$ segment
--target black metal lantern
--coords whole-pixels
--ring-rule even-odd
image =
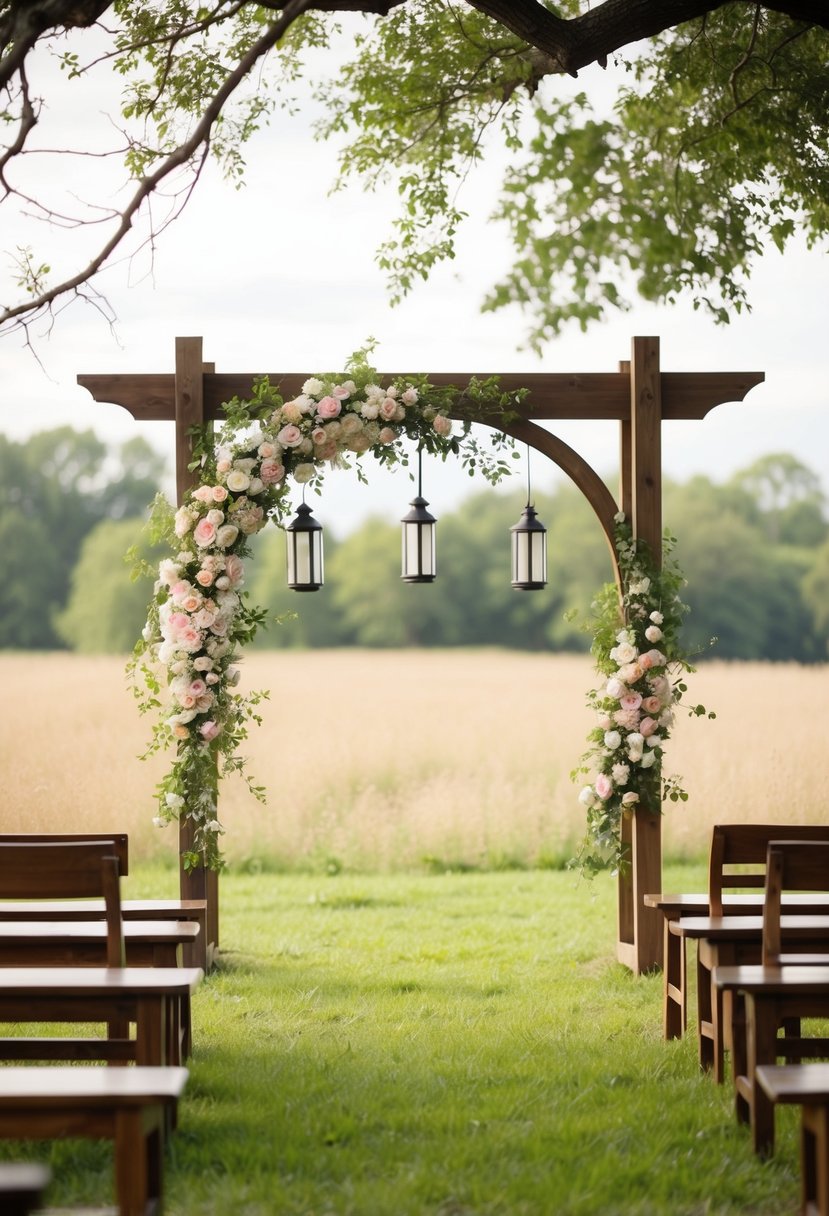
[[[436,578],[436,519],[427,511],[428,502],[422,497],[421,474],[421,453],[419,449],[418,454],[418,494],[411,502],[411,509],[402,519],[402,567],[401,578],[408,583],[430,583]]]
[[[527,481],[527,504],[518,522],[511,527],[512,569],[512,587],[521,590],[532,590],[543,589],[547,582],[547,536],[546,529],[537,516],[537,512],[531,502],[529,455],[528,448]]]
[[[297,591],[306,592],[318,590],[324,583],[323,548],[323,527],[313,516],[303,497],[295,517],[286,527],[287,547],[287,580],[289,588]]]

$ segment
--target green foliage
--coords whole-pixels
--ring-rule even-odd
[[[65,607],[70,591],[70,579],[84,539],[101,520],[139,516],[156,491],[163,472],[163,459],[141,438],[133,438],[112,453],[91,431],[77,432],[67,425],[17,442],[0,435],[0,529],[4,542],[4,575],[0,589],[0,646],[7,648],[61,648],[65,637],[55,626],[56,615]]]
[[[509,271],[487,298],[486,309],[518,303],[530,316],[530,342],[536,349],[572,321],[584,329],[614,309],[628,309],[627,284],[632,276],[641,297],[669,303],[684,294],[721,324],[749,306],[748,281],[753,264],[769,242],[782,249],[798,229],[812,245],[824,241],[829,223],[829,86],[825,71],[829,34],[758,6],[729,4],[652,39],[642,54],[625,65],[628,74],[610,117],[596,116],[585,93],[564,96],[558,78],[538,78],[534,53],[494,23],[455,6],[413,3],[375,24],[371,34],[356,40],[356,56],[322,91],[327,110],[319,134],[353,134],[341,157],[342,172],[369,183],[391,178],[398,182],[402,204],[395,235],[378,253],[396,299],[454,250],[454,235],[461,217],[459,185],[496,139],[511,153],[497,215],[508,227],[516,251]]]
[[[631,861],[622,839],[623,816],[643,811],[659,815],[664,801],[688,801],[679,777],[662,775],[663,748],[672,731],[678,706],[682,705],[691,716],[716,717],[701,705],[687,705],[685,676],[695,670],[681,642],[681,627],[688,608],[680,597],[686,580],[673,556],[675,538],[666,532],[658,562],[643,541],[633,538],[630,524],[621,512],[615,516],[614,536],[621,586],[606,584],[592,605],[591,617],[584,627],[592,634],[591,652],[600,682],[587,693],[587,702],[596,715],[596,724],[588,736],[591,745],[570,777],[576,780],[588,774],[591,784],[583,784],[579,799],[587,812],[587,835],[574,863],[588,877],[605,868],[617,871]]]
[[[72,572],[70,595],[65,609],[56,616],[55,627],[59,635],[71,649],[81,653],[98,653],[129,654],[146,618],[146,604],[149,591],[147,577],[166,550],[160,543],[152,545],[142,533],[143,520],[139,519],[107,519],[98,524],[86,537],[81,547],[79,558]],[[144,568],[144,575],[133,579],[127,557],[132,545],[131,563],[140,562]]]

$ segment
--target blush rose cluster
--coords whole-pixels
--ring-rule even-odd
[[[677,593],[685,581],[670,555],[672,538],[666,537],[661,568],[656,568],[644,544],[634,541],[624,514],[615,517],[615,538],[622,582],[621,598],[615,585],[608,585],[596,600],[593,651],[600,683],[588,693],[588,702],[596,716],[596,724],[589,736],[590,748],[573,774],[574,780],[592,774],[590,782],[583,784],[578,797],[587,814],[587,836],[576,862],[587,873],[626,864],[621,838],[622,817],[640,808],[660,815],[663,799],[688,800],[677,776],[664,777],[661,770],[665,744],[676,721],[676,709],[687,689],[683,674],[694,670],[680,648],[680,627],[687,608]],[[701,705],[688,710],[695,715],[708,713]]]

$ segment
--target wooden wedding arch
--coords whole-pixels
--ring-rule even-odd
[[[634,536],[644,539],[655,556],[661,552],[662,524],[661,424],[663,420],[702,420],[716,405],[739,401],[765,377],[762,372],[662,372],[658,337],[633,337],[629,360],[619,362],[618,371],[602,373],[498,374],[504,391],[527,389],[518,420],[505,425],[502,419],[483,416],[475,421],[499,429],[546,455],[572,479],[591,504],[607,539],[617,574],[612,518],[620,509],[631,519]],[[175,422],[176,485],[179,502],[195,480],[187,465],[191,458],[189,427],[222,417],[222,404],[233,397],[248,398],[259,373],[217,373],[213,364],[203,362],[201,337],[178,337],[175,342],[175,373],[79,375],[77,380],[97,402],[121,405],[138,421],[170,420]],[[662,965],[662,942],[658,912],[643,905],[644,894],[661,890],[661,817],[657,808],[638,807],[622,829],[631,854],[631,868],[618,879],[617,959],[637,974]],[[539,423],[564,420],[614,420],[619,423],[620,467],[618,502],[585,459]],[[202,868],[187,872],[181,868],[181,898],[207,900],[208,959],[218,949],[218,874]],[[267,373],[286,399],[297,394],[310,373]],[[474,374],[482,379],[492,372],[428,374],[433,384],[465,386]],[[186,820],[180,827],[180,850],[193,848],[193,834]],[[381,383],[405,379],[403,373],[379,372]]]

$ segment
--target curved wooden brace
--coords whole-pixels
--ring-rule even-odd
[[[614,537],[614,518],[619,508],[610,491],[592,467],[572,448],[562,440],[542,427],[528,420],[517,420],[513,422],[486,422],[494,429],[498,429],[544,454],[566,473],[582,493],[594,511],[602,528],[610,550],[615,580],[620,585],[620,575]]]

